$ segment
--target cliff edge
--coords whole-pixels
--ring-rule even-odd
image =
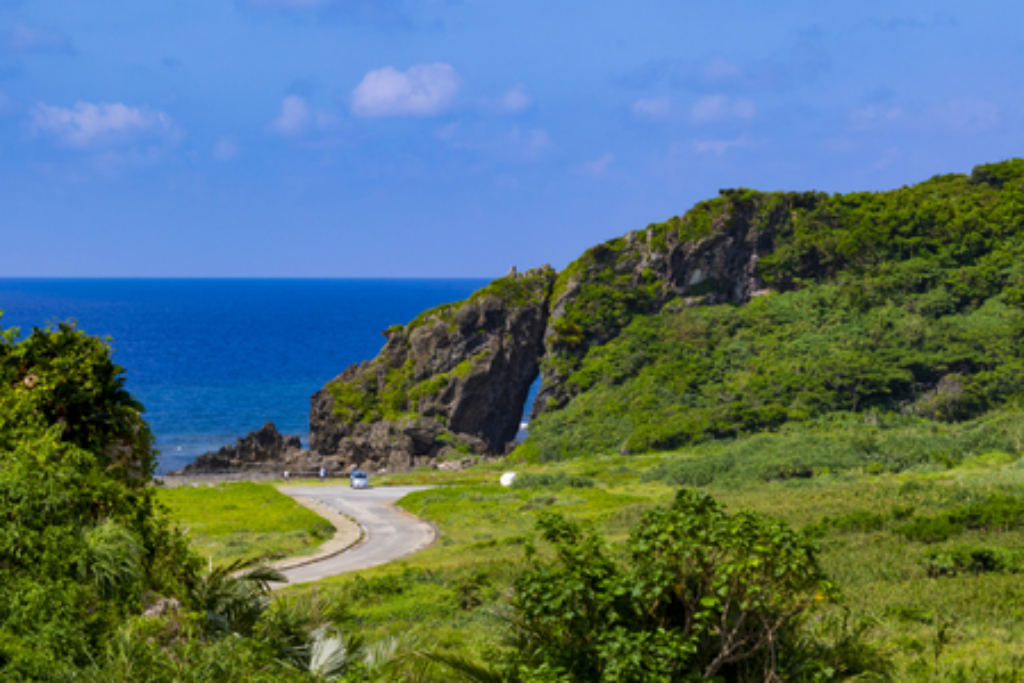
[[[387,342],[376,359],[351,366],[311,398],[310,448],[324,458],[330,467],[344,470],[354,467],[394,471],[458,457],[502,455],[517,433],[528,391],[539,370],[554,270],[546,266],[520,274],[512,273],[495,281],[466,300],[428,310],[406,325],[395,325],[384,332]]]

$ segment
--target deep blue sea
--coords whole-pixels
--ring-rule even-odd
[[[272,420],[283,434],[299,434],[307,444],[309,397],[350,364],[375,357],[386,340],[380,333],[392,324],[408,322],[424,309],[465,298],[488,281],[473,279],[247,280],[151,279],[0,279],[0,328],[20,327],[23,335],[56,320],[77,320],[80,328],[95,336],[111,336],[115,361],[124,367],[128,389],[143,403],[161,454],[160,472],[179,468],[201,454],[224,445]]]

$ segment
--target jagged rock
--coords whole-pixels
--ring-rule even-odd
[[[268,421],[263,427],[237,440],[235,446],[225,446],[217,451],[206,453],[181,469],[169,474],[180,475],[205,474],[244,471],[271,471],[316,469],[309,464],[310,453],[302,449],[300,438],[296,436],[284,436],[279,433],[273,423]],[[314,453],[313,459],[318,460]]]
[[[407,325],[393,327],[384,332],[387,342],[375,360],[351,366],[311,398],[310,449],[343,467],[397,470],[433,463],[444,448],[456,444],[476,455],[504,453],[505,445],[515,437],[530,386],[538,374],[547,320],[549,291],[555,277],[554,271],[548,266],[498,279],[465,301],[429,310]]]
[[[703,236],[694,239],[686,229],[689,215],[592,247],[560,275],[553,288],[553,298],[545,336],[545,357],[542,363],[542,384],[532,408],[531,420],[545,412],[563,407],[574,395],[565,380],[588,351],[613,339],[635,314],[655,314],[671,302],[672,310],[729,302],[741,304],[770,291],[756,270],[759,260],[774,251],[776,235],[788,217],[788,208],[782,203],[765,211],[737,196],[737,191],[723,191],[720,199],[694,209],[705,214],[710,225]],[[593,325],[580,325],[576,320],[589,316],[595,321]],[[594,315],[594,307],[604,307],[604,314]]]

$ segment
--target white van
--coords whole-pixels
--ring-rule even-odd
[[[350,473],[351,488],[356,489],[365,489],[369,488],[368,474],[361,470],[355,470]]]

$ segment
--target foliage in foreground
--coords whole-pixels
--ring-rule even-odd
[[[206,569],[149,487],[156,457],[142,408],[124,388],[123,370],[114,364],[107,344],[63,323],[19,339],[16,330],[0,333],[0,677],[5,681],[135,681],[157,683],[228,681],[360,681],[404,679],[390,671],[407,659],[410,643],[401,639],[365,640],[336,605],[314,597],[271,600],[271,583],[286,579],[253,557]]]
[[[850,667],[885,668],[863,648],[830,649],[806,637],[799,624],[817,603],[838,598],[837,591],[818,566],[813,543],[784,524],[753,513],[728,514],[708,495],[683,488],[671,506],[646,512],[629,537],[623,558],[614,558],[599,536],[555,514],[541,517],[542,537],[554,547],[555,562],[538,561],[514,583],[509,661],[514,679],[530,681],[681,681],[713,679],[728,681],[757,680],[826,680],[863,672]]]
[[[150,430],[141,416],[142,408],[124,389],[123,370],[112,363],[108,345],[64,323],[55,329],[37,330],[19,342],[14,330],[0,335],[0,520],[0,670],[30,677],[44,677],[64,666],[84,663],[122,619],[140,611],[146,592],[173,593],[197,566],[184,541],[161,516],[146,485],[155,463]]]

